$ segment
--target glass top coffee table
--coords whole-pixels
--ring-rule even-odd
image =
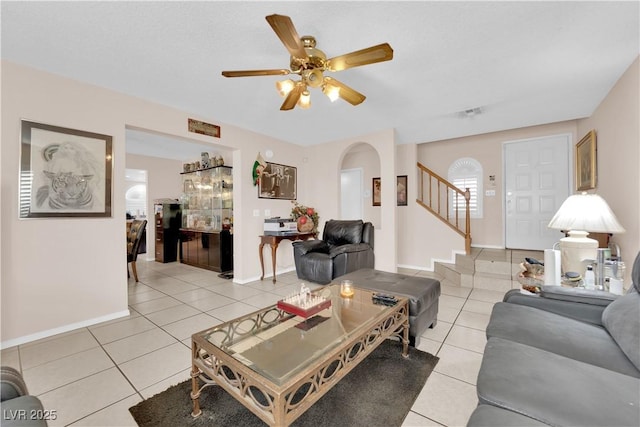
[[[199,396],[204,388],[217,384],[269,425],[285,426],[290,424],[310,407],[387,338],[394,336],[400,338],[403,344],[402,355],[407,358],[409,338],[408,299],[398,296],[396,305],[383,305],[373,299],[374,292],[356,287],[351,298],[340,297],[340,285],[334,283],[313,293],[331,302],[331,306],[307,318],[288,313],[274,305],[192,335],[192,385],[193,417],[201,415]]]

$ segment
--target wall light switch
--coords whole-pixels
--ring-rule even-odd
[[[486,190],[485,192],[485,196],[490,197],[492,197],[496,195],[496,194],[495,190]]]
[[[265,209],[264,212],[264,216],[266,217],[270,217],[271,215],[271,213],[269,209]]]
[[[260,215],[260,210],[258,209],[254,209],[253,212],[253,216],[255,217],[259,217]]]

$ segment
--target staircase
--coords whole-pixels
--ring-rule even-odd
[[[439,278],[442,285],[499,291],[504,292],[514,288],[519,288],[520,284],[517,280],[517,274],[521,271],[519,264],[524,261],[525,257],[531,257],[542,261],[545,254],[541,251],[512,250],[471,248],[470,254],[457,254],[455,264],[439,262],[435,262],[434,271]]]
[[[420,173],[418,197],[416,201],[419,205],[426,209],[459,234],[465,239],[465,251],[468,256],[471,252],[470,207],[470,192],[468,188],[463,191],[425,166],[418,162],[417,166]],[[465,213],[462,218],[460,214],[461,210]]]

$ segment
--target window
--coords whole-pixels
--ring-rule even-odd
[[[455,186],[464,192],[467,187],[470,192],[470,218],[482,218],[482,194],[483,190],[482,175],[483,177],[482,167],[477,160],[470,158],[462,158],[455,161],[450,167],[448,173],[448,180]],[[459,217],[464,217],[466,212],[465,205],[465,200],[463,196],[458,196],[456,192],[450,195],[450,215],[454,216],[457,210]]]

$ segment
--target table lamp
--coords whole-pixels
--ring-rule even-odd
[[[560,239],[559,246],[561,253],[561,262],[563,274],[574,272],[584,274],[587,263],[594,262],[597,258],[598,241],[587,237],[589,232],[598,233],[621,233],[625,231],[604,199],[596,194],[583,193],[572,195],[566,199],[549,223],[547,227],[568,232],[568,236]]]

